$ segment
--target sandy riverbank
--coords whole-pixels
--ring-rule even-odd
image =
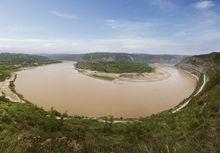
[[[147,82],[158,81],[166,79],[170,77],[170,73],[166,71],[168,65],[169,66],[171,65],[159,64],[151,64],[150,66],[154,68],[155,70],[154,72],[150,73],[124,73],[120,74],[112,73],[107,73],[95,71],[82,69],[77,69],[79,72],[83,74],[88,76],[105,80],[110,80],[116,82],[121,81],[138,82],[142,81]]]
[[[15,81],[16,77],[16,74],[14,73],[12,73],[11,77],[2,82],[0,82],[0,94],[3,95],[8,99],[13,102],[22,102],[22,101],[17,94],[16,94],[11,90],[9,86],[10,86],[10,82],[13,81]]]

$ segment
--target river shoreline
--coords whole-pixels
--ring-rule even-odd
[[[53,107],[60,112],[69,111],[68,115],[88,116],[93,117],[99,117],[113,115],[114,117],[133,118],[148,116],[174,107],[179,104],[179,102],[188,97],[193,91],[196,85],[196,79],[189,74],[170,65],[163,65],[166,72],[161,75],[166,76],[161,79],[149,80],[124,80],[105,81],[100,79],[96,79],[78,72],[74,67],[74,62],[62,62],[64,63],[42,67],[37,67],[33,69],[17,72],[18,77],[15,83],[17,92],[22,94],[29,101],[48,110]],[[178,82],[177,79],[182,83],[176,87],[176,83],[172,81]],[[157,91],[160,92],[160,97],[156,96]],[[164,89],[169,86],[171,91]],[[175,93],[171,98],[169,95]],[[24,80],[22,78],[24,73],[25,75]],[[173,91],[173,87],[178,89]],[[52,95],[57,95],[54,99]],[[163,71],[162,65],[157,65],[161,67]],[[161,99],[163,99],[163,103],[161,103]],[[38,70],[40,74],[38,77]],[[37,95],[32,93],[39,93]],[[87,102],[89,98],[90,103]],[[61,88],[64,86],[65,89]],[[93,112],[92,114],[88,112]],[[22,83],[20,79],[22,79]]]
[[[26,101],[23,96],[24,95],[20,95],[22,94],[16,92],[15,88],[15,84],[14,84],[17,78],[17,72],[33,69],[39,67],[45,66],[47,65],[51,65],[49,64],[41,64],[43,65],[35,66],[23,67],[18,69],[14,72],[12,72],[10,77],[5,79],[4,81],[0,81],[0,96],[2,96],[11,101],[12,102],[19,102],[24,103]],[[54,64],[60,64],[58,63],[51,63]],[[14,87],[9,87],[12,85]]]
[[[124,81],[129,82],[148,82],[159,81],[167,79],[171,76],[171,74],[163,69],[163,67],[171,66],[172,65],[162,64],[151,64],[150,66],[154,68],[155,70],[155,72],[145,73],[123,73],[119,74],[115,73],[107,73],[95,71],[90,70],[86,69],[79,69],[75,67],[76,70],[84,75],[94,78],[100,79],[103,80],[112,81],[117,83],[118,82]]]

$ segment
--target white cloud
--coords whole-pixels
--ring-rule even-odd
[[[147,29],[153,26],[151,25],[153,24],[146,22],[133,21],[121,20],[116,20],[110,19],[105,21],[107,26],[113,29],[117,29],[132,30],[140,30]]]
[[[204,9],[208,9],[211,8],[215,6],[214,2],[211,0],[204,0],[206,1],[201,1],[194,4],[194,7],[197,9],[202,9],[200,10]]]
[[[106,22],[103,24],[107,25],[105,26],[113,30],[113,34],[122,37],[145,37],[147,35],[149,37],[151,33],[152,35],[153,29],[153,28],[157,27],[157,24],[152,22],[141,21],[125,20],[119,20],[109,19],[104,21]]]
[[[158,51],[163,51],[166,49],[176,45],[174,42],[167,41],[167,40],[148,38],[114,38],[102,39],[80,40],[64,40],[58,39],[60,40],[34,39],[19,39],[1,38],[0,41],[0,50],[3,51],[15,52],[17,51],[37,53],[42,52],[47,52],[52,51],[53,53],[56,52],[70,52],[68,53],[85,52],[103,51],[110,52],[144,52],[148,51],[148,52],[157,50]]]
[[[6,29],[7,31],[12,32],[30,32],[43,30],[45,27],[41,26],[31,26],[17,25],[9,25],[11,26],[7,26]]]
[[[51,11],[52,14],[58,17],[70,19],[76,20],[77,18],[78,20],[78,16],[74,14],[65,13],[57,11]]]
[[[194,14],[192,14],[190,19],[186,22],[182,23],[180,27],[179,28],[180,31],[178,31],[174,34],[177,39],[183,39],[187,40],[191,42],[198,42],[219,41],[220,39],[220,26],[219,28],[220,22],[220,17],[219,13],[213,10],[209,10],[205,11],[199,12],[193,15]]]
[[[173,40],[182,41],[182,42],[185,46],[178,45],[180,46],[179,50],[182,50],[182,52],[189,51],[193,51],[198,54],[199,53],[210,51],[219,51],[220,47],[219,41],[220,39],[220,26],[219,28],[220,22],[220,15],[217,11],[210,9],[204,11],[200,11],[196,13],[191,15],[187,22],[181,23],[181,24],[178,29],[180,29],[172,36]],[[182,49],[185,48],[185,51]]]
[[[151,38],[132,38],[110,38],[102,39],[80,40],[71,40],[59,39],[55,40],[49,39],[22,39],[0,38],[0,51],[5,52],[13,52],[36,53],[76,53],[99,52],[120,52],[140,53],[163,54],[180,54],[184,53],[187,54],[191,54],[195,53],[195,54],[213,50],[213,51],[220,48],[220,44],[212,42],[187,42],[177,41],[169,39]]]

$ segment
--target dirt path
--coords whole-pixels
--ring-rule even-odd
[[[203,78],[203,83],[199,89],[196,93],[196,94],[193,95],[194,97],[198,95],[200,92],[201,94],[201,92],[205,86],[207,81],[206,76],[204,73]],[[183,108],[188,105],[188,104],[191,100],[191,98],[179,107],[173,111],[171,112],[174,113],[175,113],[179,111]]]
[[[206,79],[206,75],[204,73],[203,79],[203,83],[199,90],[197,92],[194,96],[197,96],[203,89],[207,81]]]

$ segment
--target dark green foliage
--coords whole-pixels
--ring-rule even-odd
[[[149,66],[150,65],[138,63],[124,62],[106,61],[81,61],[76,64],[76,67],[82,69],[86,69],[103,72],[108,73],[137,73],[152,72],[153,70],[154,69]]]
[[[4,69],[0,69],[0,81],[4,81],[6,78],[10,77],[11,73],[10,71],[12,70]]]

